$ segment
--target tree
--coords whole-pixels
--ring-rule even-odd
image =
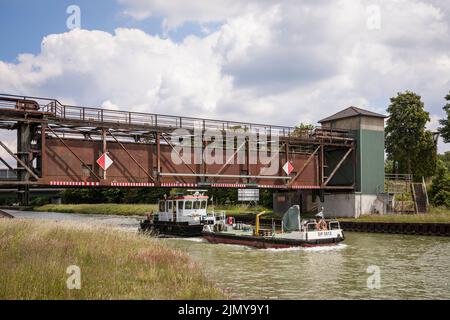
[[[297,126],[295,128],[292,134],[292,136],[297,137],[308,137],[312,130],[314,130],[314,126],[310,124],[306,124],[302,122]]]
[[[438,155],[438,159],[442,161],[449,171],[450,173],[450,151],[446,151],[444,154],[440,154]]]
[[[434,174],[436,167],[436,146],[435,146],[432,133],[426,129],[427,122],[430,121],[429,113],[424,110],[424,106],[420,96],[412,92],[407,91],[404,93],[398,93],[396,97],[391,98],[391,103],[387,110],[390,113],[385,132],[386,136],[386,150],[389,160],[393,160],[395,173],[405,173],[412,174],[417,177],[430,177]]]
[[[433,205],[438,206],[444,206],[450,209],[450,173],[445,164],[442,160],[438,160],[437,173],[433,179],[430,191],[430,200]]]
[[[441,135],[443,138],[445,143],[449,143],[450,141],[450,91],[449,93],[445,98],[447,102],[447,103],[443,108],[447,115],[446,119],[444,119],[440,120],[440,124],[443,126],[438,129],[438,130]]]

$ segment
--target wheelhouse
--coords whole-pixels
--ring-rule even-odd
[[[179,194],[159,200],[158,221],[179,222],[184,222],[195,223],[206,222],[208,216],[207,212],[208,198],[205,194],[206,191],[202,190],[191,190],[192,194],[187,195]]]

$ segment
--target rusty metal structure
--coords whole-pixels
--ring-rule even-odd
[[[0,175],[0,186],[14,186],[20,189],[23,202],[28,202],[28,189],[33,186],[150,187],[227,187],[246,188],[311,189],[322,191],[345,190],[351,192],[355,189],[356,153],[356,140],[352,131],[321,127],[303,130],[299,128],[146,113],[132,112],[66,105],[55,99],[0,94],[0,129],[16,131],[17,137],[17,150],[13,151],[0,136],[0,145],[18,166],[14,168],[4,159],[0,159],[7,167],[7,174]],[[268,146],[273,157],[279,157],[278,175],[260,175],[263,165],[247,162],[239,164],[235,161],[239,150],[244,147],[247,161],[253,151],[247,138],[242,145],[234,144],[231,157],[226,157],[224,148],[225,164],[213,164],[188,162],[174,163],[170,158],[175,148],[172,137],[174,129],[184,129],[190,134],[187,139],[196,139],[195,134],[200,135],[203,150],[209,145],[203,139],[203,133],[210,128],[225,133],[236,129],[261,132],[268,136]],[[103,153],[107,153],[115,163],[105,172],[95,162]],[[287,161],[292,163],[294,170],[289,176],[281,169]],[[279,140],[279,150],[271,149],[270,141],[275,135]],[[263,147],[257,144],[256,149]]]

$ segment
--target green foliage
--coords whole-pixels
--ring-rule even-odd
[[[439,161],[440,159],[449,171],[450,171],[450,151],[448,151],[443,154],[439,154],[438,157]]]
[[[74,188],[64,190],[61,194],[63,203],[70,204],[86,204],[109,203],[156,203],[164,194],[169,192],[171,189],[161,188]]]
[[[394,165],[393,160],[391,160],[387,159],[385,162],[385,173],[388,174],[393,174],[394,172]]]
[[[450,92],[445,98],[447,102],[445,106],[443,108],[446,113],[446,118],[440,120],[440,124],[443,126],[438,129],[445,142],[448,143],[450,142]]]
[[[450,172],[443,161],[439,159],[438,163],[437,174],[433,179],[430,191],[430,200],[433,205],[438,206],[442,206],[450,208]]]
[[[31,201],[30,200],[30,205],[33,206],[42,206],[51,203],[51,199],[50,197],[40,196],[36,196],[38,197],[33,197]]]
[[[404,93],[400,93],[395,97],[391,98],[391,103],[388,109],[390,115],[387,124],[385,132],[386,136],[386,151],[388,155],[388,159],[394,161],[394,172],[413,174],[416,178],[429,177],[434,174],[436,167],[436,151],[432,133],[425,129],[428,121],[430,121],[429,113],[424,110],[424,106],[420,96],[412,92],[408,91]]]
[[[310,124],[308,124],[300,123],[299,125],[295,127],[294,131],[292,134],[292,136],[297,137],[309,136],[310,131],[314,129],[314,126]]]
[[[62,191],[61,195],[63,204],[155,204],[166,194],[174,195],[177,193],[187,193],[187,188],[97,188],[75,188]],[[238,204],[238,189],[214,188],[207,188],[207,195],[213,199],[215,205],[222,206],[224,205],[231,206]],[[273,207],[273,191],[269,190],[261,189],[259,205],[269,209]],[[40,199],[32,206],[40,206],[50,202]]]

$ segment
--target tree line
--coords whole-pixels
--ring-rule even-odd
[[[110,188],[79,188],[67,189],[61,192],[62,203],[78,204],[115,203],[134,204],[155,203],[165,195],[173,195],[177,193],[186,193],[187,189],[177,188]],[[238,198],[238,189],[216,188],[209,188],[207,192],[208,195],[215,205],[234,205],[239,203]],[[273,204],[273,190],[261,190],[260,191],[260,198],[259,205],[270,208]]]
[[[437,151],[437,139],[439,133],[446,144],[450,142],[450,92],[445,98],[446,103],[443,108],[446,115],[440,122],[440,126],[435,134],[425,128],[430,119],[430,115],[426,110],[420,96],[414,92],[406,91],[390,99],[390,104],[387,110],[389,114],[385,130],[385,146],[387,157],[386,169],[387,173],[402,174],[412,174],[415,180],[431,180],[431,185],[429,191],[430,200],[434,205],[450,207],[450,152],[440,156]]]

